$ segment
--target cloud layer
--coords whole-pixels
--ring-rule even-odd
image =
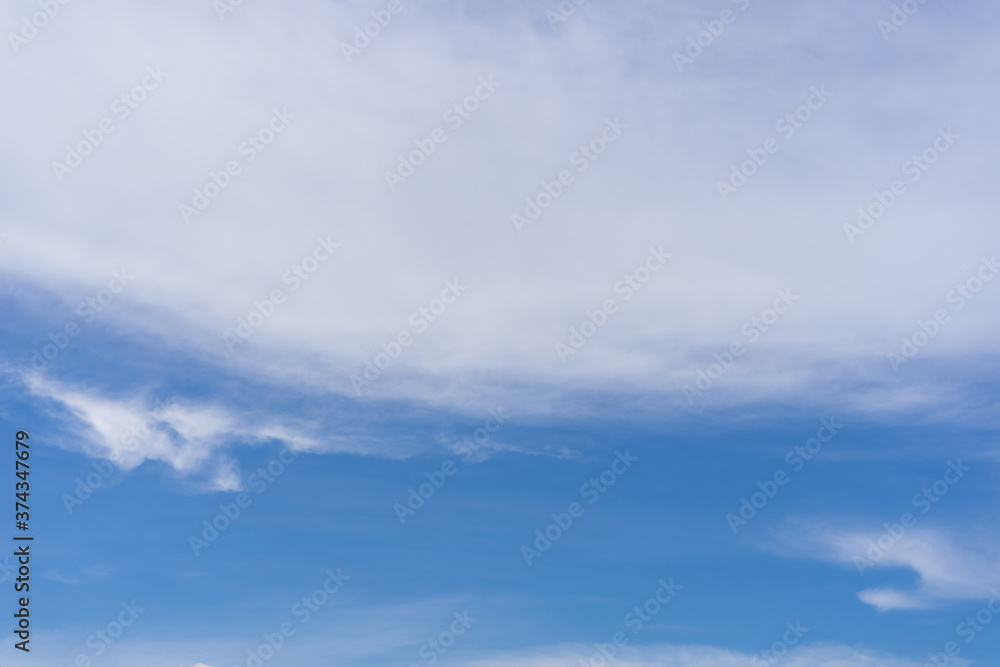
[[[135,279],[94,317],[115,328],[194,349],[223,366],[354,395],[351,376],[374,378],[360,393],[447,400],[504,385],[653,392],[687,406],[684,393],[739,341],[747,351],[697,400],[735,402],[777,397],[792,400],[839,381],[868,387],[868,403],[910,405],[942,400],[898,381],[919,362],[994,353],[1000,285],[986,281],[974,298],[954,296],[1000,249],[991,189],[994,89],[980,84],[998,61],[993,35],[929,5],[887,43],[876,28],[878,13],[843,1],[825,5],[821,17],[788,4],[749,6],[694,62],[678,72],[674,57],[713,15],[695,2],[636,7],[588,5],[552,29],[538,3],[474,10],[452,3],[409,5],[349,63],[340,49],[370,17],[365,7],[332,3],[246,3],[220,21],[206,2],[162,10],[151,4],[122,5],[109,0],[66,8],[1,66],[0,75],[14,98],[33,92],[36,104],[6,106],[0,118],[21,131],[4,135],[4,264],[13,275],[64,296],[70,318],[78,301],[100,297],[115,271],[128,270]],[[914,360],[894,373],[887,359],[943,308],[949,317]],[[907,189],[852,245],[843,230],[899,179]],[[770,138],[780,147],[724,203],[717,184],[759,152]],[[114,127],[69,174],[54,168],[106,118]],[[385,178],[416,151],[430,152],[392,192]],[[656,273],[644,269],[652,246],[673,255]],[[925,171],[911,161],[936,145],[948,146]],[[795,295],[794,305],[778,316],[771,310],[780,289]],[[451,304],[440,301],[449,281],[466,286]],[[533,204],[540,214],[519,232],[511,215],[533,216]],[[16,26],[22,17],[13,5],[1,19]],[[341,248],[319,261],[324,240]],[[77,81],[66,63],[94,74]],[[203,208],[185,221],[180,205]],[[965,49],[949,48],[959,27]],[[556,344],[575,349],[563,362]],[[613,298],[614,313],[598,313]]]

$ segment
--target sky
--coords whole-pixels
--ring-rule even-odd
[[[987,3],[590,0],[487,2],[192,0],[174,2],[11,0],[1,8],[0,279],[0,420],[13,451],[18,430],[31,434],[31,652],[8,629],[0,646],[2,665],[173,667],[353,666],[906,667],[991,664],[1000,649],[999,386],[1000,227],[994,222],[1000,10]],[[0,559],[2,609],[18,611],[14,550]]]

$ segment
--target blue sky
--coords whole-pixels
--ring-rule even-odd
[[[46,6],[19,0],[0,11],[7,44],[0,75],[10,96],[0,154],[0,286],[4,432],[31,432],[34,547],[32,654],[0,642],[3,664],[168,667],[407,665],[903,667],[990,664],[1000,646],[996,345],[1000,239],[995,221],[996,8],[913,3],[785,2],[464,3],[270,2],[96,3]],[[10,563],[0,558],[0,583],[11,606]]]

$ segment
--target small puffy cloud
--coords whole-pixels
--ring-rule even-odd
[[[897,609],[921,609],[930,606],[927,602],[915,595],[892,589],[876,588],[862,591],[857,595],[861,601],[874,607],[881,612]]]
[[[83,424],[87,436],[80,446],[85,454],[113,462],[122,469],[129,470],[137,467],[147,460],[164,462],[183,475],[208,474],[210,490],[227,491],[239,490],[241,485],[237,463],[224,453],[233,442],[264,442],[270,440],[282,440],[289,448],[300,451],[315,447],[314,441],[280,424],[250,424],[220,407],[193,405],[174,399],[154,405],[143,399],[119,400],[104,397],[79,387],[71,387],[35,376],[27,382],[32,394],[52,400]]]

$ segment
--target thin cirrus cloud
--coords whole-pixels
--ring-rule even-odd
[[[616,648],[614,659],[605,663],[623,667],[744,667],[756,657],[760,662],[765,661],[751,653],[698,645],[652,644],[643,646]],[[594,645],[563,644],[537,647],[518,651],[499,651],[455,650],[456,655],[448,655],[449,663],[463,667],[498,667],[515,664],[531,667],[576,667],[593,659],[596,665],[604,658]],[[789,648],[781,660],[787,667],[917,667],[923,663],[868,649],[851,647],[835,643],[813,643]],[[322,664],[332,654],[363,664],[383,664],[386,660],[407,662],[406,654],[400,654],[396,642],[398,631],[389,630],[392,641],[380,644],[374,636],[349,641],[335,637],[312,641],[300,648],[296,658],[305,660],[303,664]],[[179,653],[206,652],[202,647],[164,642],[157,646],[132,645],[122,648],[120,655],[135,664],[167,664],[164,657]],[[238,642],[225,642],[229,649],[239,646]],[[207,663],[197,663],[189,667],[208,667]],[[966,660],[956,659],[956,665],[969,664]],[[157,660],[150,659],[149,655],[157,655]]]
[[[741,328],[771,305],[777,290],[791,289],[800,300],[759,338],[706,402],[803,398],[835,381],[864,384],[876,404],[927,404],[946,399],[900,387],[885,357],[942,306],[950,290],[1000,248],[982,172],[996,135],[993,87],[975,85],[1000,53],[986,32],[965,31],[962,50],[948,49],[949,22],[931,37],[915,22],[885,45],[869,16],[844,1],[824,7],[822,20],[786,3],[747,11],[698,61],[679,73],[670,57],[704,13],[695,2],[650,8],[658,30],[592,4],[552,31],[538,7],[524,3],[484,17],[449,4],[410,6],[350,64],[335,48],[366,15],[347,4],[307,2],[292,6],[246,3],[220,23],[206,5],[164,12],[149,2],[121,12],[107,0],[68,9],[0,71],[13,95],[36,90],[40,114],[10,104],[0,112],[3,122],[25,128],[1,139],[15,194],[6,204],[6,270],[54,292],[101,288],[113,270],[130,269],[137,278],[101,317],[110,326],[172,339],[230,369],[253,369],[283,383],[305,382],[352,395],[351,377],[403,331],[416,339],[366,394],[459,402],[469,395],[512,384],[565,391],[617,387],[662,395],[686,406],[681,390],[734,341],[749,342]],[[994,352],[1000,283],[993,283],[958,313],[917,359],[952,360]],[[961,138],[868,233],[849,244],[841,228],[901,171],[901,165],[950,126]],[[824,84],[834,95],[729,202],[721,202],[716,183],[775,131],[775,123]],[[59,183],[50,165],[157,63],[168,75],[81,166]],[[286,108],[295,119],[188,225],[178,212],[193,196],[275,112]],[[518,233],[509,219],[571,163],[574,154],[615,119],[628,126],[533,224]],[[383,174],[440,125],[449,138],[393,193]],[[620,310],[565,364],[555,350],[608,298],[617,299]],[[224,339],[276,288],[288,298],[245,343],[230,353]],[[673,254],[668,264],[628,300],[615,286],[643,263],[651,245]],[[452,130],[442,115],[492,74],[500,85],[461,126]],[[469,286],[441,317],[419,332],[410,317],[437,297],[447,279]],[[284,277],[327,235],[342,248],[296,289]],[[738,90],[723,63],[736,57],[754,67]],[[893,52],[936,59],[935,69],[914,68],[891,57]],[[96,74],[83,88],[60,63],[70,60]],[[101,34],[135,36],[127,48]],[[912,90],[942,90],[915,103]],[[768,25],[774,39],[751,39]]]
[[[611,664],[629,667],[744,667],[756,656],[745,653],[704,646],[651,645],[640,648],[624,647]],[[920,663],[835,644],[816,644],[791,649],[782,659],[782,664],[792,667],[914,667]],[[537,651],[473,659],[462,663],[468,667],[499,667],[512,664],[524,665],[528,667],[576,667],[594,656],[601,657],[593,647],[566,646],[549,648]]]

